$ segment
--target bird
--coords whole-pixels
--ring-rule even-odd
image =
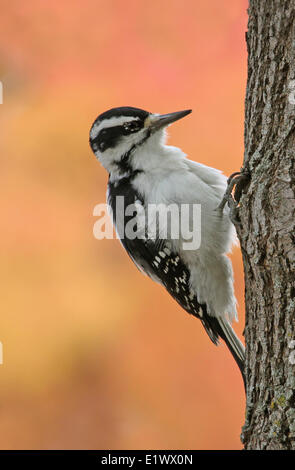
[[[199,319],[212,342],[216,345],[220,344],[220,339],[224,341],[241,371],[245,386],[244,366],[245,358],[245,348],[232,327],[233,318],[237,320],[236,300],[234,294],[232,265],[228,255],[237,238],[235,228],[230,219],[229,208],[223,207],[221,211],[219,206],[227,187],[227,179],[221,171],[189,159],[181,149],[167,144],[167,129],[171,124],[188,115],[192,109],[164,114],[152,113],[136,107],[125,106],[110,109],[100,114],[92,124],[89,137],[90,146],[95,156],[109,174],[107,189],[107,204],[119,239],[131,259],[140,271],[164,287],[185,311]],[[194,207],[200,207],[199,244],[187,244],[188,232],[192,237]],[[175,207],[178,211],[172,211],[170,219],[164,217],[162,212],[158,218],[148,208]],[[177,222],[181,226],[187,224],[186,232],[173,237],[172,228]],[[183,207],[189,208],[184,214]]]

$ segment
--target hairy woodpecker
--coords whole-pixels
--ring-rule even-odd
[[[233,318],[237,318],[231,262],[226,255],[229,251],[236,238],[235,229],[230,220],[228,208],[217,210],[227,187],[226,177],[218,170],[187,159],[185,154],[179,149],[165,144],[167,126],[189,114],[192,110],[187,110],[163,115],[155,114],[133,107],[120,107],[111,109],[99,115],[92,125],[90,132],[90,145],[95,155],[109,174],[107,200],[119,238],[130,257],[140,270],[157,282],[163,285],[176,301],[189,313],[200,319],[212,342],[218,345],[219,337],[224,340],[237,363],[244,377],[244,347],[232,328],[231,323]],[[185,216],[181,212],[182,205],[199,205],[201,209],[201,242],[198,248],[185,249],[186,234],[180,233],[178,237],[173,237],[171,227],[174,221],[167,221],[163,237],[163,228],[157,219],[156,225],[158,229],[155,236],[150,236],[149,218],[141,218],[148,213],[149,205],[157,206],[162,204],[166,205],[173,204],[180,208],[179,220],[186,217],[191,228],[192,212]],[[136,237],[127,237],[124,230],[131,219],[130,211],[127,216],[128,206],[135,206],[135,226],[138,232]],[[116,202],[118,195],[123,201],[119,215]],[[120,225],[119,218],[123,221]]]

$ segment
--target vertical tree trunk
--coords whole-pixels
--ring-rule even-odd
[[[245,129],[245,149],[244,166],[251,174],[250,184],[240,200],[239,214],[241,223],[237,228],[243,255],[245,278],[246,324],[245,330],[246,352],[247,400],[246,419],[242,434],[242,440],[246,449],[295,449],[295,20],[295,0],[250,0],[247,38],[248,54],[248,76],[246,98]]]

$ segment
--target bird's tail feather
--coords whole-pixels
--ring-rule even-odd
[[[233,356],[242,374],[243,380],[245,385],[244,365],[245,363],[245,350],[244,346],[237,336],[229,322],[221,318],[218,318],[218,322],[220,326],[221,330],[219,333],[220,337],[224,340],[226,344]]]
[[[219,336],[226,344],[237,364],[241,372],[245,386],[244,364],[245,362],[245,349],[242,343],[237,336],[234,331],[230,323],[224,319],[220,317],[211,316],[207,314],[206,307],[202,306],[204,314],[201,320],[205,328],[207,333],[214,344],[218,344]]]

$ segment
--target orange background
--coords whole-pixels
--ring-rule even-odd
[[[1,259],[0,300],[1,304],[0,339],[3,343],[4,363],[0,368],[0,447],[11,449],[93,448],[98,449],[240,449],[239,436],[244,417],[244,393],[240,374],[225,346],[214,347],[198,321],[182,311],[163,289],[139,273],[116,240],[96,241],[91,231],[96,218],[91,214],[95,205],[105,201],[107,174],[95,159],[88,146],[88,130],[96,116],[110,107],[128,105],[162,113],[192,108],[194,113],[170,128],[170,143],[180,147],[193,159],[221,169],[227,174],[240,169],[243,152],[243,114],[246,77],[246,0],[158,0],[153,2],[113,0],[55,1],[48,2],[11,0],[2,5],[0,21],[0,75],[4,89],[4,103],[0,106],[1,194],[0,201]],[[240,336],[243,329],[243,278],[240,252],[236,247],[233,256],[240,322],[234,325]]]

